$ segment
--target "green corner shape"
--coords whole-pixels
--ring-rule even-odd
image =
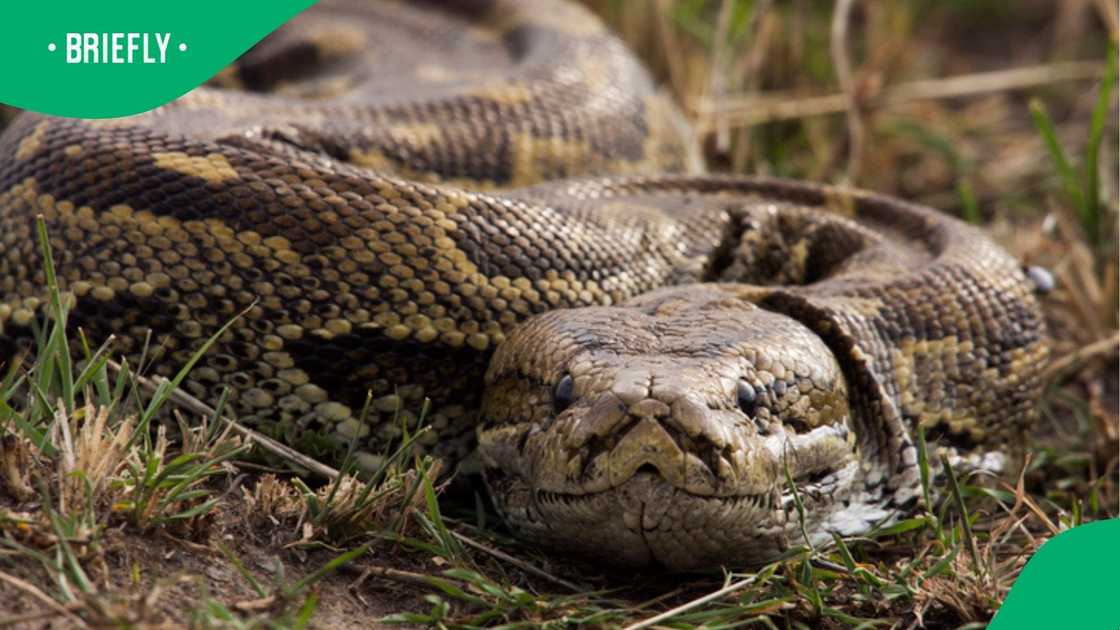
[[[989,626],[989,630],[1017,630],[1034,628],[1092,630],[1119,630],[1120,623],[1120,519],[1110,519],[1085,524],[1063,532],[1044,543],[1027,563]]]
[[[185,1],[119,0],[104,2],[85,0],[24,0],[5,3],[0,23],[0,102],[19,108],[59,116],[87,118],[121,117],[147,111],[181,96],[207,80],[278,27],[313,4],[315,0],[197,0]]]

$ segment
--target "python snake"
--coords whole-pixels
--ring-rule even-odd
[[[0,137],[0,358],[15,356],[43,316],[45,279],[34,236],[34,216],[44,216],[74,325],[96,341],[115,335],[114,352],[170,376],[228,321],[240,315],[183,382],[186,391],[210,401],[231,387],[230,408],[241,422],[323,458],[355,444],[360,465],[375,469],[389,446],[420,422],[421,402],[431,401],[418,447],[455,463],[475,451],[498,507],[514,530],[533,541],[617,563],[691,569],[766,561],[808,535],[812,543],[866,531],[910,511],[921,493],[915,433],[921,425],[937,448],[977,463],[1011,451],[1033,416],[1047,349],[1034,286],[1014,260],[974,228],[929,209],[876,194],[767,178],[692,174],[687,128],[635,59],[583,8],[561,2],[481,1],[418,4],[322,2],[267,38],[206,85],[153,112],[122,119],[77,121],[23,113]]]

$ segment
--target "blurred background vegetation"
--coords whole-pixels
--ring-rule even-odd
[[[1029,113],[1029,102],[1036,97],[1049,108],[1064,146],[1076,153],[1085,143],[1110,40],[1115,30],[1115,3],[1084,0],[923,0],[902,2],[799,0],[586,0],[644,59],[657,80],[669,88],[701,136],[708,164],[713,169],[845,182],[923,201],[964,215],[974,203],[987,219],[1004,211],[1046,212],[1045,198],[1055,171]],[[1116,197],[1116,142],[1104,147],[1105,197]],[[1109,114],[1110,137],[1116,139],[1115,108]]]

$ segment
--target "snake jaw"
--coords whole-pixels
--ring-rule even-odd
[[[488,376],[478,445],[484,472],[496,502],[516,531],[543,544],[601,555],[603,547],[619,550],[614,562],[624,564],[659,564],[675,569],[699,569],[729,563],[761,561],[779,554],[790,535],[799,535],[790,480],[804,499],[810,530],[824,532],[831,510],[858,486],[858,442],[851,428],[846,381],[836,360],[820,339],[797,322],[714,292],[697,295],[690,289],[689,307],[680,310],[658,303],[630,308],[576,309],[546,314],[519,326],[496,352]],[[741,381],[751,385],[749,410],[736,398]],[[565,384],[560,408],[551,393],[562,380]]]

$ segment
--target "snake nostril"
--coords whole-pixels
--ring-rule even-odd
[[[770,425],[763,419],[756,416],[753,420],[758,433],[761,436],[767,436],[771,434]]]

